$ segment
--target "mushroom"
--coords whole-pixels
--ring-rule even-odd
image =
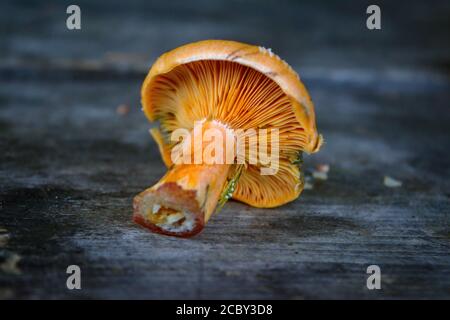
[[[276,207],[295,200],[303,190],[302,152],[312,153],[318,151],[324,139],[317,132],[313,104],[306,89],[295,71],[269,49],[232,41],[207,40],[185,45],[168,52],[159,57],[150,70],[141,88],[141,96],[144,113],[151,122],[158,121],[159,125],[149,131],[159,146],[162,159],[169,170],[158,183],[137,195],[134,200],[134,221],[154,232],[181,237],[190,237],[201,231],[215,210],[231,198],[255,207],[264,208]],[[268,139],[268,146],[278,144],[277,170],[271,174],[262,174],[261,170],[264,166],[260,158],[252,152],[245,152],[239,163],[234,156],[232,162],[218,161],[212,163],[181,161],[175,150],[185,150],[189,160],[195,158],[195,142],[186,148],[186,141],[194,140],[197,125],[201,125],[200,136],[210,129],[220,133],[225,137],[231,133],[232,143],[237,141],[235,130],[255,129],[257,137],[261,136],[259,129],[278,130],[278,141]],[[180,129],[186,130],[189,136],[174,141],[172,135]],[[198,146],[205,148],[204,139]],[[249,148],[249,139],[243,142]]]

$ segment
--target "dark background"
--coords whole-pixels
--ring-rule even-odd
[[[282,298],[289,299],[332,298],[450,298],[449,142],[450,56],[450,1],[211,1],[126,1],[83,1],[1,1],[0,14],[0,298],[174,298],[203,299],[226,298]],[[318,127],[327,142],[319,153],[304,159],[308,176],[317,164],[331,165],[327,181],[311,180],[315,188],[305,191],[297,201],[275,209],[255,209],[231,200],[198,237],[182,240],[153,234],[131,222],[133,196],[157,181],[166,170],[148,133],[149,124],[140,110],[139,88],[152,62],[163,52],[189,42],[210,38],[238,40],[271,48],[298,71],[315,101]],[[66,28],[66,6],[78,3],[82,13],[82,30],[72,32]],[[381,6],[382,30],[369,31],[366,27],[366,8],[370,3]],[[82,269],[82,291],[66,289],[66,268],[75,263]],[[366,289],[366,266],[379,264],[382,274],[382,290]],[[382,181],[386,175],[404,182],[400,188],[387,188]],[[115,111],[119,105],[129,106],[129,112],[122,116]]]

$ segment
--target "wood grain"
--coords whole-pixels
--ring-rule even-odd
[[[65,30],[65,9],[60,2],[36,3],[20,6],[13,1],[1,3],[0,12],[0,264],[0,299],[22,298],[275,298],[298,299],[325,298],[450,298],[450,198],[448,141],[450,136],[449,25],[450,8],[446,2],[379,2],[384,16],[381,32],[365,30],[365,2],[358,5],[285,1],[265,2],[249,1],[237,11],[223,1],[200,1],[194,8],[183,1],[155,4],[127,1],[127,5],[114,1],[105,6],[79,1],[83,15],[81,32]],[[316,104],[318,126],[326,141],[321,153],[304,158],[308,176],[317,164],[330,164],[328,180],[311,180],[314,186],[293,203],[276,209],[255,209],[232,201],[210,220],[203,233],[192,239],[184,240],[153,234],[131,222],[133,196],[157,181],[166,170],[148,133],[149,124],[140,110],[139,89],[149,65],[157,55],[180,44],[206,38],[226,38],[269,46],[298,70]],[[82,290],[66,290],[66,268],[73,263],[82,268]],[[382,290],[366,289],[366,267],[373,264],[381,266]],[[404,182],[400,188],[386,188],[382,181],[386,175]],[[118,105],[130,105],[129,113],[116,113]]]

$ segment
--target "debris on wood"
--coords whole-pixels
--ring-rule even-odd
[[[7,256],[5,261],[1,263],[0,264],[0,271],[3,271],[4,273],[13,274],[20,274],[21,272],[17,265],[21,259],[21,258],[18,254],[14,253],[13,253],[8,256]]]
[[[305,182],[304,189],[307,190],[312,190],[314,188],[313,184],[309,183],[310,182]]]
[[[6,228],[0,226],[0,247],[4,247],[7,243],[10,237],[10,236]]]
[[[316,170],[319,172],[321,172],[328,173],[330,169],[330,166],[327,164],[319,164],[316,166]]]
[[[121,116],[124,116],[128,114],[130,110],[130,107],[129,106],[125,104],[123,104],[119,105],[116,109],[116,113]]]
[[[12,299],[14,295],[14,291],[9,288],[0,288],[0,300],[3,300]]]
[[[327,180],[328,178],[328,173],[330,169],[330,166],[327,164],[320,164],[316,166],[316,171],[315,169],[312,173],[313,178],[319,180]]]
[[[315,171],[314,170],[312,174],[314,178],[314,179],[321,180],[327,180],[328,176],[327,173]]]
[[[402,186],[402,182],[391,177],[387,176],[385,176],[384,179],[384,185],[389,188],[395,188],[400,187]]]
[[[304,189],[307,190],[312,190],[314,187],[312,180],[313,179],[309,176],[305,176],[304,181]]]

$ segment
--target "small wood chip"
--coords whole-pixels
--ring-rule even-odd
[[[4,262],[0,264],[0,270],[6,273],[13,274],[20,274],[21,272],[17,265],[21,258],[18,254],[12,253],[14,254],[9,255]]]
[[[309,182],[305,182],[304,186],[304,190],[312,190],[314,188],[313,184]]]
[[[328,173],[330,169],[330,166],[327,164],[318,164],[316,167],[316,171],[319,172]]]
[[[309,176],[305,176],[304,181],[304,190],[312,190],[314,187],[314,183],[313,185],[312,178]]]
[[[314,179],[321,180],[327,180],[328,178],[328,174],[325,172],[313,171],[312,175]]]
[[[316,168],[312,173],[312,177],[317,180],[327,180],[328,178],[328,173],[330,169],[330,166],[327,164],[319,164],[315,166],[317,167]]]
[[[119,105],[116,109],[116,113],[119,115],[124,116],[128,114],[130,110],[130,107],[129,106],[125,104],[123,104]]]
[[[402,182],[391,177],[387,176],[385,176],[384,179],[384,185],[389,188],[395,188],[400,187],[402,186]]]
[[[7,244],[10,237],[10,236],[6,228],[0,226],[0,247],[3,247]]]

